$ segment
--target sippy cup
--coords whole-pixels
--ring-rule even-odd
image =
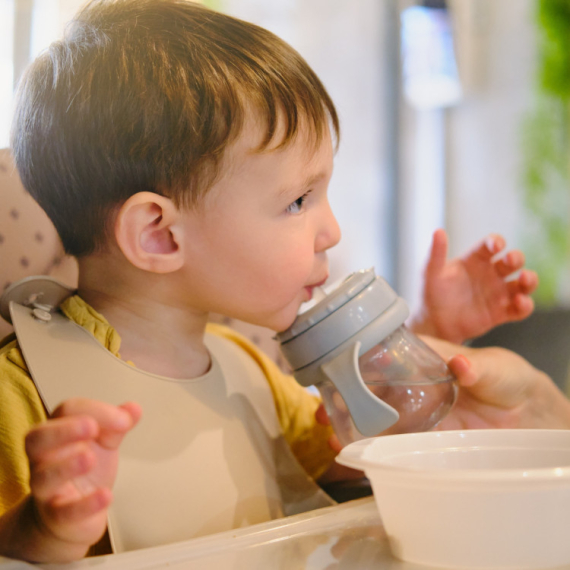
[[[277,335],[283,354],[293,369],[296,380],[303,386],[315,385],[320,392],[332,425],[341,443],[345,445],[366,437],[395,433],[403,433],[429,430],[445,417],[455,401],[457,390],[453,376],[442,359],[403,324],[409,313],[407,305],[373,269],[354,272],[336,288],[304,313],[300,314],[290,328]]]

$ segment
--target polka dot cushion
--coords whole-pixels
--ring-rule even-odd
[[[63,248],[52,224],[44,212],[24,190],[8,149],[0,149],[0,290],[4,290],[10,283],[31,275],[43,274],[47,275],[56,274],[71,285],[76,279],[75,262],[64,255]],[[0,338],[12,331],[10,326],[0,318]]]

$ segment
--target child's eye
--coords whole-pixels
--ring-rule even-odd
[[[289,213],[293,214],[297,214],[301,212],[305,203],[307,197],[310,191],[304,194],[298,198],[287,207],[286,211]]]

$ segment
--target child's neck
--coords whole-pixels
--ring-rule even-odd
[[[90,305],[105,317],[121,337],[120,355],[123,360],[133,362],[138,368],[158,375],[176,378],[193,378],[205,374],[210,366],[210,357],[204,342],[204,333],[208,317],[207,313],[200,312],[168,302],[173,299],[165,279],[155,279],[153,275],[145,275],[144,280],[118,279],[116,272],[110,280],[108,263],[114,262],[106,260],[104,272],[97,261],[79,262],[80,270],[78,293]]]

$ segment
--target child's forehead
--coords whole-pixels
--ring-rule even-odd
[[[282,113],[278,114],[276,125],[270,140],[266,143],[270,127],[267,122],[259,113],[249,112],[244,119],[242,126],[235,139],[228,147],[227,154],[237,156],[245,157],[259,154],[272,153],[288,150],[295,148],[309,157],[317,152],[323,144],[329,145],[331,141],[331,134],[327,123],[323,125],[321,133],[316,130],[307,117],[299,116],[298,124],[292,136],[287,135],[287,124]]]
[[[286,141],[286,126],[283,121],[279,122],[272,139],[266,147],[260,148],[267,135],[267,125],[258,118],[246,120],[241,130],[234,141],[226,148],[221,164],[219,180],[247,177],[254,177],[261,172],[264,177],[269,169],[274,168],[275,176],[285,176],[290,179],[299,176],[306,176],[314,170],[320,173],[329,171],[332,167],[332,158],[333,154],[331,133],[327,127],[319,136],[314,130],[310,128],[307,121],[300,122],[294,136]]]

